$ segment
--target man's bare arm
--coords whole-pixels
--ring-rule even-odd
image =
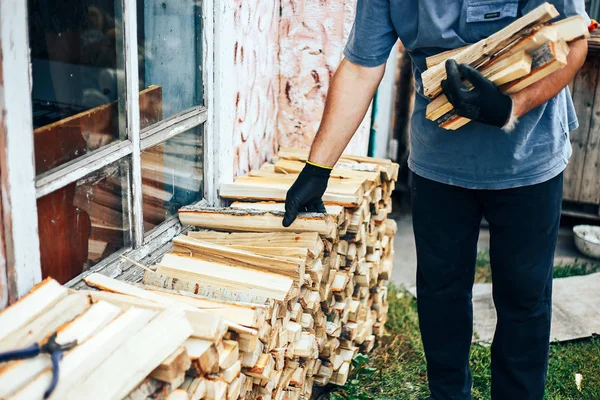
[[[339,66],[333,77],[329,88],[324,111],[320,126],[313,142],[309,157],[310,161],[317,164],[330,167],[336,163],[365,116],[366,112],[385,71],[385,64],[374,68],[362,67],[344,59]]]
[[[566,66],[532,85],[512,95],[513,103],[513,115],[518,118],[543,104],[555,96],[565,87],[570,83],[585,61],[588,47],[587,43],[587,39],[581,39],[570,44],[570,51],[568,57]]]

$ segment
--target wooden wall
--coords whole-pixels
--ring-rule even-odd
[[[235,110],[232,127],[234,152],[233,156],[234,172],[236,176],[246,174],[250,169],[257,168],[266,160],[271,158],[276,152],[277,146],[278,85],[279,79],[279,0],[235,0],[232,12],[233,31],[232,38],[234,42],[232,52],[226,55],[223,61],[233,66],[233,73],[230,78],[234,86],[231,100]]]
[[[0,190],[0,310],[6,307],[8,303],[8,290],[7,267],[5,246],[3,216],[3,204]],[[4,106],[3,69],[1,68],[2,62],[2,51],[0,47],[0,138],[3,138],[5,133],[4,124],[4,115],[5,111]],[[4,139],[0,139],[0,143],[4,143]],[[0,168],[4,163],[0,161]]]
[[[280,145],[289,146],[309,147],[319,126],[330,79],[342,58],[343,47],[352,27],[357,0],[324,0],[320,1],[302,0],[236,0],[223,5],[220,14],[221,39],[217,49],[221,54],[217,73],[221,74],[222,84],[218,89],[222,104],[232,104],[231,110],[220,109],[220,133],[233,135],[233,176],[242,175],[259,166],[274,155]],[[368,144],[370,117],[370,110],[359,130],[347,148],[347,152],[366,155]]]
[[[330,79],[342,58],[342,52],[354,20],[356,0],[324,0],[320,1],[300,0],[281,0],[280,43],[280,67],[278,132],[280,145],[286,146],[309,147],[319,126],[323,110]],[[370,111],[346,151],[358,154],[366,154],[367,150],[370,121]]]
[[[578,73],[570,86],[580,126],[570,134],[573,153],[564,174],[564,200],[593,204],[600,204],[600,54],[591,54],[582,68]]]

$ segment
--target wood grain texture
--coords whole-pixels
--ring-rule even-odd
[[[580,70],[575,77],[573,85],[573,99],[579,122],[579,127],[570,133],[570,138],[573,152],[564,174],[563,200],[579,201],[586,150],[588,145],[595,92],[589,88],[595,88],[598,81],[599,72],[597,63],[593,63],[587,62]]]
[[[592,103],[585,104],[587,107],[582,110],[580,118],[585,119],[589,117],[589,131],[587,145],[585,149],[585,156],[583,166],[580,190],[578,201],[586,203],[600,204],[600,71],[600,57],[597,56],[588,60],[589,68],[596,71],[596,82],[590,82],[586,89],[589,93],[585,95]],[[579,116],[580,111],[577,110]]]

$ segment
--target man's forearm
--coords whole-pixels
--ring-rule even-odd
[[[313,142],[308,160],[314,163],[325,166],[333,166],[337,161],[362,121],[377,88],[383,76],[385,65],[373,68],[361,67],[344,59],[333,76],[328,92],[325,108],[320,126]]]
[[[587,39],[581,39],[570,44],[570,51],[568,57],[566,66],[532,85],[512,95],[513,103],[513,115],[518,118],[524,115],[543,104],[555,96],[565,87],[569,84],[585,61],[587,53]]]

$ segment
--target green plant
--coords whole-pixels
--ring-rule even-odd
[[[416,301],[409,293],[390,286],[388,298],[389,303],[389,314],[386,326],[387,334],[379,340],[378,344],[370,357],[360,356],[353,361],[354,369],[346,385],[330,393],[330,400],[412,400],[430,395],[427,384],[426,365],[419,331]],[[553,343],[550,348],[550,356],[545,400],[581,400],[600,399],[600,336],[575,343]],[[474,344],[471,348],[471,369],[473,377],[473,399],[490,400],[490,378],[491,372],[490,347]],[[580,374],[583,378],[580,390],[576,385],[575,374]]]

